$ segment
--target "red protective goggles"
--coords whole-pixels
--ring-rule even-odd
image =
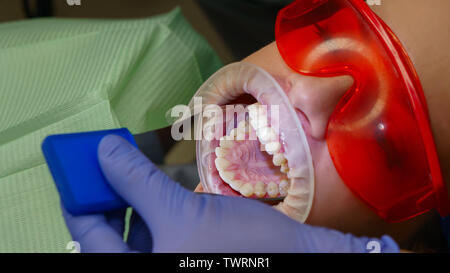
[[[280,11],[276,23],[276,40],[279,51],[284,60],[292,69],[301,74],[319,77],[327,77],[349,75],[353,77],[354,84],[340,101],[329,120],[326,138],[330,154],[337,170],[346,185],[381,217],[387,221],[396,222],[406,220],[432,209],[437,209],[442,216],[450,214],[450,201],[441,174],[437,155],[429,122],[427,106],[420,81],[408,56],[397,37],[383,21],[361,0],[297,0]]]

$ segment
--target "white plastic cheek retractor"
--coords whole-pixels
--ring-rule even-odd
[[[202,186],[206,192],[218,194],[241,196],[251,198],[261,198],[286,197],[275,208],[301,222],[305,221],[311,209],[314,193],[314,170],[309,146],[300,121],[283,90],[271,75],[256,65],[242,62],[228,65],[216,72],[197,91],[189,106],[193,110],[201,99],[202,114],[195,117],[197,126],[195,133],[197,141],[197,163]],[[247,93],[254,97],[257,102],[250,105],[226,105],[230,101]],[[230,116],[227,108],[235,110]]]

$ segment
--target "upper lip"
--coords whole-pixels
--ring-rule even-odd
[[[296,108],[294,108],[294,110],[297,114],[297,116],[299,119],[302,126],[304,130],[308,137],[310,135],[311,129],[310,121],[309,120],[305,113],[300,109]]]

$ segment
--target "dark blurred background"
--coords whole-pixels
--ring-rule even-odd
[[[200,34],[204,36],[225,64],[237,61],[251,54],[274,40],[274,25],[277,11],[292,0],[0,0],[0,23],[31,18],[44,17],[99,18],[117,19],[147,17],[170,11],[176,6],[180,6],[184,15],[190,23]],[[164,164],[164,170],[173,178],[181,182],[187,187],[192,189],[199,182],[195,164],[195,141],[183,141],[175,143],[170,136],[170,127],[153,132],[137,135],[136,140],[141,150],[154,162],[160,165]]]
[[[226,64],[244,57],[272,41],[274,37],[273,31],[276,14],[279,9],[291,1],[287,0],[0,0],[0,22],[19,20],[36,17],[52,17],[93,18],[131,18],[146,17],[166,12],[177,6],[181,7],[184,15],[196,30],[203,34]],[[81,5],[75,5],[77,1]]]

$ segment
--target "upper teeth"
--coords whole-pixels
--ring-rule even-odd
[[[260,181],[254,183],[241,181],[234,179],[235,176],[233,172],[226,169],[232,164],[225,158],[229,150],[233,145],[233,140],[245,140],[245,136],[251,132],[248,126],[252,126],[260,143],[261,151],[265,151],[269,154],[273,156],[272,161],[275,166],[280,166],[280,172],[287,174],[288,179],[302,178],[305,174],[305,170],[297,168],[289,168],[287,160],[284,154],[280,151],[282,147],[279,141],[275,130],[268,125],[267,110],[259,104],[253,104],[248,107],[249,115],[249,122],[243,121],[239,122],[237,128],[231,130],[229,134],[220,139],[220,146],[215,149],[216,158],[215,163],[217,169],[222,179],[231,186],[234,190],[238,191],[244,196],[248,197],[253,195],[260,198],[265,196],[267,192],[269,197],[276,197],[279,195],[285,196],[290,186],[291,182],[285,179],[281,180],[278,185],[275,181],[266,184]]]
[[[256,103],[251,105],[247,108],[248,110],[250,119],[254,121],[252,122],[260,121],[263,123],[267,123],[267,107],[258,103]],[[256,127],[258,126],[254,126],[252,123],[252,126]],[[257,124],[259,123],[254,123]]]
[[[275,153],[273,156],[273,164],[276,166],[282,166],[282,164],[286,162],[286,159],[283,154],[279,153]]]
[[[275,132],[272,128],[268,127],[264,127],[256,129],[256,134],[259,140],[262,144],[266,144],[270,142],[277,141],[277,136]],[[267,145],[266,148],[267,150]]]
[[[281,172],[286,173],[290,172],[289,171],[289,168],[287,163],[283,163],[285,164],[282,164],[280,168]]]
[[[279,151],[281,147],[281,144],[277,141],[272,141],[274,142],[267,143],[265,146],[266,152],[272,155],[273,155]]]
[[[225,170],[230,164],[230,162],[224,158],[220,157],[218,157],[215,159],[215,163],[216,167],[220,168],[221,170]],[[217,154],[217,151],[216,152]]]
[[[226,156],[227,152],[225,148],[219,147],[218,146],[215,150],[215,153],[218,158],[222,158]]]
[[[220,146],[223,148],[229,148],[233,146],[233,144],[231,140],[227,140],[226,138],[222,137],[220,140]]]
[[[255,104],[248,106],[249,116],[249,121],[251,126],[255,129],[258,139],[261,143],[261,151],[266,151],[268,154],[273,155],[273,162],[275,166],[280,166],[280,170],[288,175],[288,178],[300,178],[305,176],[305,171],[307,170],[296,168],[289,168],[288,166],[286,157],[280,152],[281,144],[278,140],[277,134],[268,124],[267,107],[256,102]]]

